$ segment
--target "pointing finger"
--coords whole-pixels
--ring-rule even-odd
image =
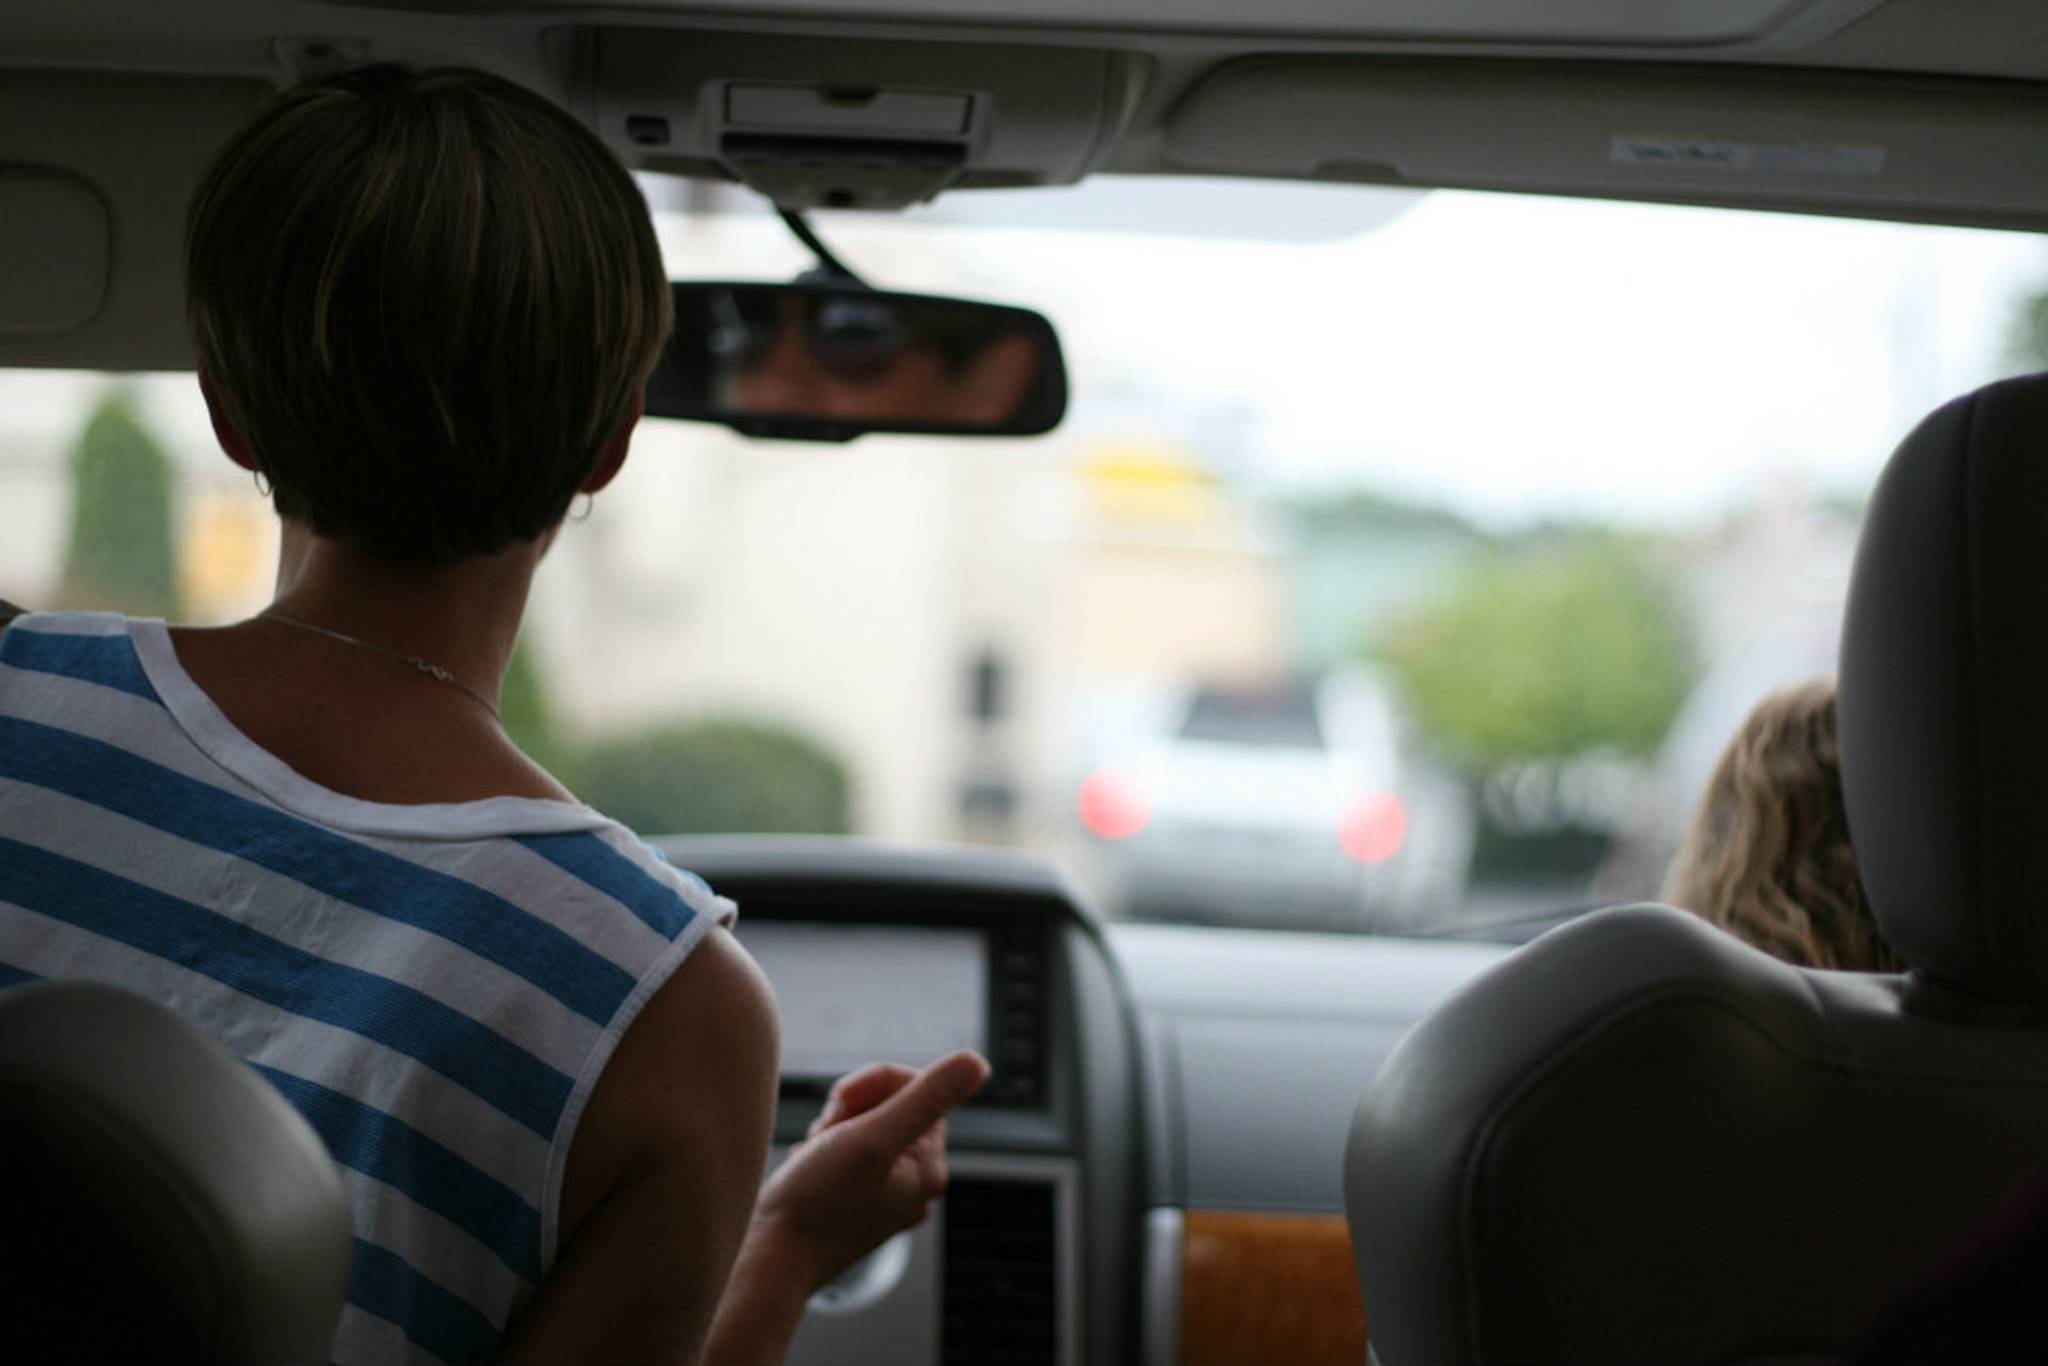
[[[928,1066],[873,1109],[868,1121],[877,1140],[894,1148],[907,1148],[983,1085],[991,1070],[987,1061],[972,1051],[959,1051]]]

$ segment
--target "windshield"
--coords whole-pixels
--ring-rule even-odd
[[[1062,331],[1074,395],[1065,426],[1036,441],[868,437],[844,447],[752,442],[713,427],[647,421],[623,476],[566,530],[541,574],[504,705],[514,735],[584,799],[649,834],[769,829],[976,842],[1050,852],[1111,915],[1283,929],[1521,938],[1588,904],[1652,897],[1721,745],[1764,692],[1829,670],[1859,513],[1881,462],[1909,425],[1946,396],[2044,362],[2033,330],[2048,260],[2024,235],[1506,196],[1318,189],[1357,212],[1309,212],[1298,187],[1172,185],[1172,232],[1138,212],[1086,226],[1043,226],[1064,191],[1003,195],[898,219],[832,214],[817,225],[838,253],[883,288],[976,295],[1042,309]],[[0,372],[0,598],[222,622],[264,604],[277,544],[265,503],[215,448],[192,377]],[[758,213],[705,212],[708,191],[657,190],[663,248],[676,278],[787,280],[810,262],[778,222]],[[1004,225],[1003,204],[1029,201],[1033,227]]]

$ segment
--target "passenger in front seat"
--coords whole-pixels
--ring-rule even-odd
[[[498,694],[534,573],[575,495],[600,491],[620,469],[670,318],[669,289],[644,201],[598,139],[544,99],[485,73],[380,66],[343,74],[281,96],[222,151],[191,205],[185,275],[201,383],[223,451],[273,491],[283,537],[275,603],[247,622],[206,631],[94,613],[0,615],[0,983],[45,977],[109,980],[166,1001],[243,1058],[307,1116],[341,1166],[358,1240],[334,1361],[767,1363],[780,1358],[808,1295],[885,1237],[917,1220],[944,1183],[943,1118],[986,1077],[986,1062],[963,1052],[925,1069],[868,1068],[841,1083],[825,1125],[761,1188],[778,1077],[775,1006],[758,971],[724,928],[734,907],[570,794],[515,747],[498,722]]]
[[[1661,897],[1794,966],[1901,972],[1904,966],[1879,934],[1857,867],[1841,788],[1833,680],[1819,678],[1772,694],[1755,708],[1723,752],[1665,884]]]

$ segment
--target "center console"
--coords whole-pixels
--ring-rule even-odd
[[[962,1046],[979,1050],[994,1066],[990,1082],[949,1123],[950,1186],[930,1220],[893,1240],[815,1297],[787,1361],[798,1366],[1057,1366],[1136,1359],[1141,1091],[1128,1004],[1097,925],[1048,862],[996,852],[900,850],[823,838],[721,837],[663,840],[665,854],[741,905],[737,933],[775,987],[782,1019],[783,1075],[776,1128],[777,1158],[802,1136],[834,1078],[872,1060],[921,1065]]]

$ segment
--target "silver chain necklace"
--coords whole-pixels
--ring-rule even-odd
[[[478,692],[458,680],[451,671],[415,655],[409,655],[327,628],[270,611],[258,614],[258,619],[273,621],[384,656],[408,665],[418,671],[458,690],[485,708],[496,719],[500,718],[498,706]]]

